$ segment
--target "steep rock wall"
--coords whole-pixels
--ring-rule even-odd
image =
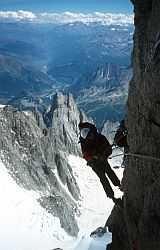
[[[46,126],[40,113],[36,110],[24,112],[16,109],[10,106],[0,107],[0,158],[8,169],[9,172],[18,184],[24,188],[38,192],[39,196],[38,202],[48,211],[59,218],[61,225],[68,234],[73,236],[77,235],[79,229],[75,218],[78,213],[77,201],[80,196],[80,192],[71,168],[67,161],[69,153],[74,153],[79,154],[80,146],[78,148],[78,123],[84,119],[87,119],[82,111],[79,110],[73,100],[72,96],[68,95],[64,96],[60,93],[57,93],[54,97],[50,113],[50,126]]]
[[[106,249],[145,250],[156,250],[160,249],[160,160],[160,81],[160,63],[159,59],[160,55],[159,42],[160,20],[160,0],[131,0],[134,5],[135,20],[134,48],[132,54],[133,76],[129,86],[129,92],[127,104],[127,117],[126,124],[128,128],[128,133],[129,153],[126,158],[123,181],[124,199],[124,207],[119,209],[114,208],[110,217],[107,222],[108,227],[113,233],[113,243]],[[117,248],[119,243],[122,248]],[[122,220],[116,218],[124,218]],[[115,219],[117,223],[115,224]]]

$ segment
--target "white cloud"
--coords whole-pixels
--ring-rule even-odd
[[[133,24],[133,15],[129,14],[115,14],[96,12],[91,14],[75,13],[66,12],[58,14],[56,13],[42,13],[39,17],[40,20],[45,22],[60,23],[71,23],[79,21],[79,22],[88,23],[97,22],[101,22],[104,24],[110,25],[113,24],[118,25],[122,25]]]
[[[36,15],[33,13],[29,11],[18,10],[17,12],[13,11],[5,11],[7,12],[0,11],[0,18],[2,19],[6,19],[21,20],[27,20],[31,21],[35,19],[36,19]]]
[[[101,22],[102,24],[109,25],[124,25],[133,24],[133,19],[134,19],[133,15],[129,14],[115,14],[107,13],[95,12],[90,14],[76,13],[67,12],[61,13],[42,13],[36,16],[33,12],[20,10],[16,12],[8,11],[4,12],[0,11],[0,18],[3,19],[24,20],[29,21],[51,23],[59,24],[68,23],[81,22],[86,23]]]

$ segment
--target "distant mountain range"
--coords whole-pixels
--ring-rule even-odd
[[[30,66],[25,65],[23,62],[16,58],[9,55],[0,54],[0,97],[8,99],[12,97],[17,95],[20,92],[26,90],[36,93],[41,93],[41,91],[44,91],[48,89],[52,89],[52,84],[53,86],[54,81],[45,74],[35,69]]]
[[[43,52],[41,47],[33,43],[26,42],[15,39],[9,38],[0,38],[0,53],[2,54],[15,56],[15,57],[20,59],[30,65],[34,64],[35,66],[37,61],[37,63],[41,60],[44,60],[43,56]]]
[[[74,22],[75,23],[61,25],[42,23],[44,24],[28,23],[0,23],[1,30],[0,39],[0,51],[6,52],[18,57],[28,63],[37,67],[42,71],[53,77],[64,84],[72,84],[82,75],[95,68],[106,63],[113,63],[122,66],[130,66],[130,55],[132,48],[132,38],[134,27],[132,24],[126,26],[110,25],[102,25],[102,23],[93,23],[87,24],[80,22]],[[8,41],[4,42],[7,37]]]
[[[85,24],[79,23],[74,23],[72,26],[66,25],[59,26],[55,28],[53,33],[54,37],[51,44],[52,58],[48,65],[48,73],[55,77],[59,81],[65,82],[71,84],[73,84],[83,74],[88,72],[92,70],[97,67],[106,63],[112,63],[116,64],[120,66],[130,66],[130,55],[132,48],[132,42],[133,26],[124,27],[122,26],[114,27],[116,26],[105,26],[97,24],[90,26]]]
[[[125,25],[112,24],[107,25],[101,22],[76,22],[64,24],[27,22],[3,22],[0,23],[1,30],[0,37],[0,93],[1,103],[6,102],[19,108],[30,108],[36,106],[42,111],[50,104],[52,96],[57,91],[72,93],[78,105],[82,108],[100,125],[106,119],[113,121],[119,120],[124,115],[125,103],[127,97],[128,83],[131,76],[130,61],[130,55],[133,43],[132,38],[134,27],[130,22]]]
[[[114,122],[122,119],[125,113],[125,104],[127,99],[128,91],[128,86],[132,75],[132,71],[131,67],[126,68],[117,66],[113,64],[106,64],[84,75],[70,87],[68,91],[72,93],[79,107],[80,107],[85,111],[87,115],[92,117],[96,124],[100,126],[107,120]]]

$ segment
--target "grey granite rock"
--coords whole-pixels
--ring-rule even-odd
[[[1,152],[0,156],[5,165],[14,179],[21,187],[38,192],[40,195],[39,201],[42,206],[55,216],[59,217],[61,225],[68,234],[74,236],[78,234],[78,228],[75,216],[78,212],[77,202],[80,196],[80,191],[72,172],[71,166],[68,164],[68,160],[69,153],[79,155],[80,153],[78,141],[78,129],[77,124],[81,121],[85,120],[88,121],[88,119],[81,110],[78,109],[71,95],[64,96],[60,93],[57,93],[53,100],[53,104],[49,113],[50,117],[50,123],[44,117],[44,122],[42,116],[36,109],[27,112],[19,111],[10,106],[0,107],[0,148]]]
[[[160,1],[156,0],[134,0],[135,22],[134,47],[132,54],[133,76],[129,86],[129,92],[127,104],[127,120],[126,120],[128,131],[129,154],[126,157],[123,181],[124,199],[124,208],[121,213],[124,219],[123,230],[116,232],[112,229],[114,239],[123,239],[123,250],[156,250],[160,249],[160,198],[159,200],[160,192],[160,128],[159,124],[160,120],[160,86],[159,82],[160,76],[160,62],[154,59],[152,55],[159,31],[160,23]],[[111,216],[113,222],[117,219],[117,211],[114,210]],[[107,249],[116,249],[114,240]],[[128,232],[124,238],[123,231]]]

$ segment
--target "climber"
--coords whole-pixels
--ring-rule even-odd
[[[127,137],[128,131],[126,126],[125,125],[125,120],[123,120],[125,119],[121,120],[120,124],[114,136],[114,141],[112,145],[113,146],[117,147],[124,148],[124,158],[123,156],[122,166],[124,166],[124,164],[126,157],[126,153],[128,153],[129,149],[129,147],[127,141]]]
[[[113,146],[123,147],[124,149],[124,154],[128,152],[129,148],[127,141],[127,135],[128,131],[125,125],[125,123],[124,119],[122,120],[121,120],[120,124],[115,134],[114,139]]]
[[[105,136],[97,132],[97,129],[93,124],[86,122],[82,123],[79,123],[80,139],[79,143],[81,144],[82,153],[83,157],[87,162],[87,163],[97,175],[98,176],[107,196],[112,199],[115,204],[120,206],[122,205],[122,201],[119,197],[118,199],[114,197],[114,192],[106,176],[106,174],[114,185],[120,187],[120,182],[113,170],[111,168],[107,160],[107,158],[111,155],[112,151],[112,148]]]

